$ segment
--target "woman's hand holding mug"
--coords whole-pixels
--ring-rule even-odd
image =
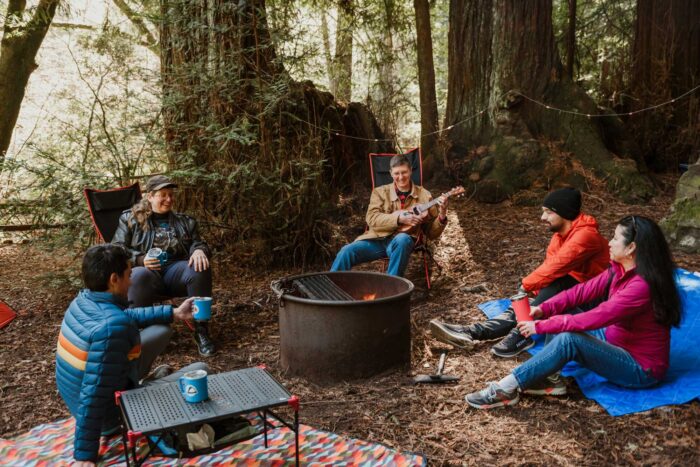
[[[161,263],[159,259],[150,257],[145,257],[144,260],[144,267],[145,267],[150,270],[159,271],[161,270]]]

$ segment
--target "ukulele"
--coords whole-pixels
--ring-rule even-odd
[[[401,215],[414,215],[419,216],[434,206],[439,204],[439,197],[428,202],[416,205],[410,208],[404,213]],[[463,194],[465,190],[462,186],[458,186],[441,195],[447,198]],[[400,224],[397,230],[399,232],[408,232],[419,226],[406,225],[405,224]]]

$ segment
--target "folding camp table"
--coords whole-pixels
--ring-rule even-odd
[[[127,466],[131,466],[129,458],[129,444],[134,465],[139,466],[146,460],[156,445],[167,432],[177,428],[212,422],[250,413],[255,413],[262,418],[265,447],[268,447],[267,431],[268,427],[268,415],[280,422],[295,433],[295,463],[299,466],[299,399],[291,394],[261,366],[207,376],[209,400],[197,403],[189,403],[184,400],[177,381],[114,393],[116,402],[121,411],[123,421],[122,428],[122,438]],[[137,458],[136,446],[138,437],[152,435],[158,439],[154,442],[148,437],[149,451],[141,460]],[[287,422],[271,410],[271,408],[290,405],[294,412],[294,423]]]

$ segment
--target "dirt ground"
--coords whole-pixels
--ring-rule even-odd
[[[597,403],[584,397],[572,379],[567,397],[524,398],[514,407],[481,412],[465,406],[463,396],[508,373],[518,362],[495,358],[489,353],[490,343],[483,343],[470,352],[450,348],[430,338],[426,327],[431,318],[467,323],[483,319],[476,304],[512,294],[521,278],[542,260],[550,234],[539,221],[540,206],[518,206],[508,202],[490,206],[466,200],[452,202],[449,223],[436,253],[443,270],[428,294],[416,259],[407,275],[418,287],[412,302],[412,373],[398,371],[368,380],[321,387],[301,379],[286,377],[279,365],[279,335],[276,300],[270,290],[270,281],[299,271],[281,270],[258,271],[237,267],[235,259],[219,254],[215,260],[215,337],[221,350],[207,362],[216,371],[231,370],[263,363],[302,400],[301,422],[357,438],[384,443],[397,449],[425,453],[431,465],[535,464],[540,465],[700,465],[700,402],[614,418],[606,414]],[[20,317],[0,332],[0,437],[11,437],[38,425],[68,416],[68,412],[57,394],[54,377],[54,352],[63,312],[80,285],[76,275],[80,253],[46,252],[36,244],[0,246],[0,297],[16,309]],[[662,179],[665,192],[644,206],[629,206],[596,189],[584,196],[584,210],[598,218],[603,235],[610,237],[617,219],[630,212],[661,219],[671,203],[675,178]],[[409,375],[432,372],[441,349],[449,350],[445,373],[461,376],[459,384],[448,386],[412,386],[404,383]],[[197,360],[196,348],[188,330],[178,323],[171,347],[158,361],[181,365]],[[700,255],[675,255],[679,266],[700,271]],[[464,291],[483,284],[478,292]]]

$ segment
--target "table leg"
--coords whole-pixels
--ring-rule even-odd
[[[130,467],[129,454],[129,448],[126,434],[126,430],[123,426],[121,432],[123,447],[124,445],[124,453],[126,464],[127,467]]]
[[[265,446],[266,450],[268,447],[267,426],[267,410],[263,411],[264,434],[264,438]]]
[[[299,462],[299,455],[300,457],[299,448],[299,425],[298,410],[294,410],[294,423],[295,441],[296,447],[295,451],[296,457],[296,466],[298,467],[300,465]]]

